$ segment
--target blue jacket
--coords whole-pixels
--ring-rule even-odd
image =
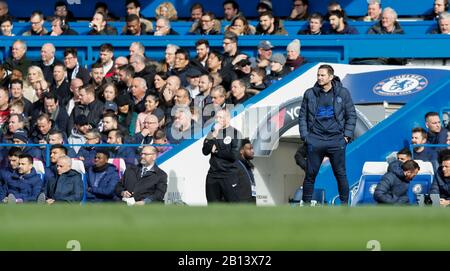
[[[14,195],[17,199],[21,199],[25,202],[36,201],[41,190],[43,183],[39,176],[36,172],[34,168],[33,168],[30,174],[21,175],[16,172],[10,175],[9,179],[6,179],[6,183],[8,188],[8,192]]]
[[[124,159],[125,162],[127,167],[132,165],[136,165],[136,153],[134,148],[130,147],[119,147],[119,149],[117,151],[115,147],[110,153],[110,158],[120,158]]]
[[[2,200],[6,197],[8,193],[7,180],[12,178],[10,177],[16,172],[9,166],[7,166],[7,167],[1,170],[0,171],[0,200]]]
[[[83,191],[83,183],[82,179],[81,174],[74,170],[71,170],[59,176],[52,181],[48,183],[48,190],[47,197],[55,200],[55,201],[78,202],[82,201]]]
[[[393,204],[408,204],[409,200],[408,195],[409,181],[406,181],[404,175],[403,170],[399,171],[397,166],[393,166],[393,171],[389,171],[385,174],[383,176],[380,182],[377,186],[374,193],[374,198],[378,203]]]
[[[79,151],[77,156],[79,157],[83,157],[84,158],[83,162],[85,167],[85,169],[87,169],[93,166],[96,153],[96,151],[95,147],[81,147]]]
[[[48,195],[48,190],[47,192],[48,186],[48,184],[51,183],[56,182],[57,174],[56,165],[51,164],[49,167],[45,167],[44,180],[44,184],[43,189],[45,189],[44,193]]]
[[[442,198],[448,200],[450,200],[450,178],[445,178],[442,172],[442,167],[439,167],[436,174],[434,176],[433,182],[431,187],[430,194],[439,194],[441,199]]]
[[[348,90],[342,86],[339,77],[335,76],[332,82],[334,95],[333,102],[335,118],[342,131],[343,136],[353,139],[353,136],[356,124],[356,111],[350,94]],[[305,92],[302,103],[299,115],[299,125],[300,135],[303,141],[307,142],[307,137],[313,126],[315,121],[316,112],[318,108],[318,100],[321,88],[316,82],[316,85]]]
[[[42,153],[40,149],[36,147],[28,147],[28,146],[23,149],[23,153],[31,155],[34,159],[38,159],[39,160],[44,161],[44,156],[43,158]]]
[[[87,183],[90,190],[87,194],[87,201],[110,201],[115,199],[115,188],[119,180],[119,175],[117,170],[115,166],[111,164],[107,164],[107,166],[104,171],[100,172],[95,172],[93,167],[89,168],[87,178],[88,182]],[[95,185],[97,177],[99,179],[97,185]]]
[[[447,138],[447,134],[448,130],[444,128],[443,127],[439,133],[434,133],[430,131],[428,131],[427,136],[427,144],[446,144]],[[433,150],[438,150],[436,149],[435,149]]]

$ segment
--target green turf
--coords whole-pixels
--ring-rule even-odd
[[[231,206],[188,207],[184,206],[141,206],[129,207],[120,205],[54,206],[20,205],[15,206],[1,205],[0,210],[0,250],[66,250],[66,243],[70,240],[79,240],[82,250],[182,250],[362,250],[367,250],[366,245],[369,240],[379,240],[382,250],[450,250],[450,210],[445,208],[392,207],[336,208],[294,208],[289,206],[273,207]]]

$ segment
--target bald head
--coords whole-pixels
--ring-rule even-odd
[[[170,90],[175,93],[175,91],[179,89],[181,84],[181,82],[178,76],[170,76],[166,81],[166,89],[167,87],[169,91]]]
[[[45,43],[41,48],[41,59],[45,64],[50,63],[53,58],[54,60],[55,52],[56,50],[54,45],[51,43]]]

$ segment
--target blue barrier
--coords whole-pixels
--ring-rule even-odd
[[[450,58],[450,39],[449,35],[326,35],[321,36],[271,36],[270,41],[275,46],[274,51],[284,53],[287,45],[295,38],[301,39],[302,45],[302,55],[310,62],[322,62],[348,63],[351,58],[386,57],[411,58]],[[115,49],[115,57],[129,54],[129,45],[133,42],[137,41],[135,37],[129,36],[117,36],[110,40],[105,36],[83,36],[82,41],[76,36],[66,36],[62,37],[19,37],[26,42],[28,47],[27,57],[35,60],[40,59],[40,50],[42,45],[47,42],[52,42],[56,48],[56,58],[62,59],[65,47],[74,47],[78,49],[80,64],[89,66],[98,59],[100,45],[106,42],[111,42]],[[195,49],[195,41],[200,38],[196,36],[177,36],[165,37],[143,36],[138,38],[146,48],[146,56],[156,60],[163,59],[165,47],[169,43],[176,44],[189,50],[193,56]],[[252,57],[257,56],[257,46],[261,40],[268,38],[264,36],[245,36],[239,38],[239,46],[241,51]],[[0,37],[0,60],[4,60],[6,56],[10,55],[10,47],[15,40],[8,37]],[[212,36],[207,38],[212,48],[222,51],[223,36]]]
[[[431,31],[432,29],[437,28],[437,23],[434,21],[402,21],[400,23],[406,34],[425,34]],[[309,22],[305,21],[284,21],[283,24],[289,35],[296,35],[298,31],[307,28]],[[173,29],[181,35],[188,35],[193,22],[179,21],[171,23]],[[374,22],[354,21],[349,20],[348,24],[356,28],[361,35],[367,33],[368,29],[375,24]],[[81,34],[87,34],[90,30],[88,21],[82,21],[78,22],[73,22],[69,23],[70,28]],[[14,22],[13,34],[14,33],[19,36],[30,29],[30,24],[27,22]],[[125,26],[125,22],[121,21],[122,22],[110,22],[109,24],[117,28],[119,34],[122,32],[122,28]],[[44,27],[51,31],[51,22],[45,22]],[[222,34],[226,26],[228,26],[228,23],[222,23]],[[255,26],[259,23],[256,21],[250,21],[251,25]],[[327,29],[329,25],[325,24],[324,28]],[[155,23],[153,19],[153,24]]]

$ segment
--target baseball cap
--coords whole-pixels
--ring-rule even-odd
[[[273,48],[274,47],[271,43],[271,42],[267,40],[262,40],[264,41],[260,41],[258,45],[258,49],[269,50]]]
[[[105,110],[110,110],[115,112],[118,111],[118,107],[117,107],[116,103],[112,102],[106,102],[104,105],[104,110],[107,111]]]

